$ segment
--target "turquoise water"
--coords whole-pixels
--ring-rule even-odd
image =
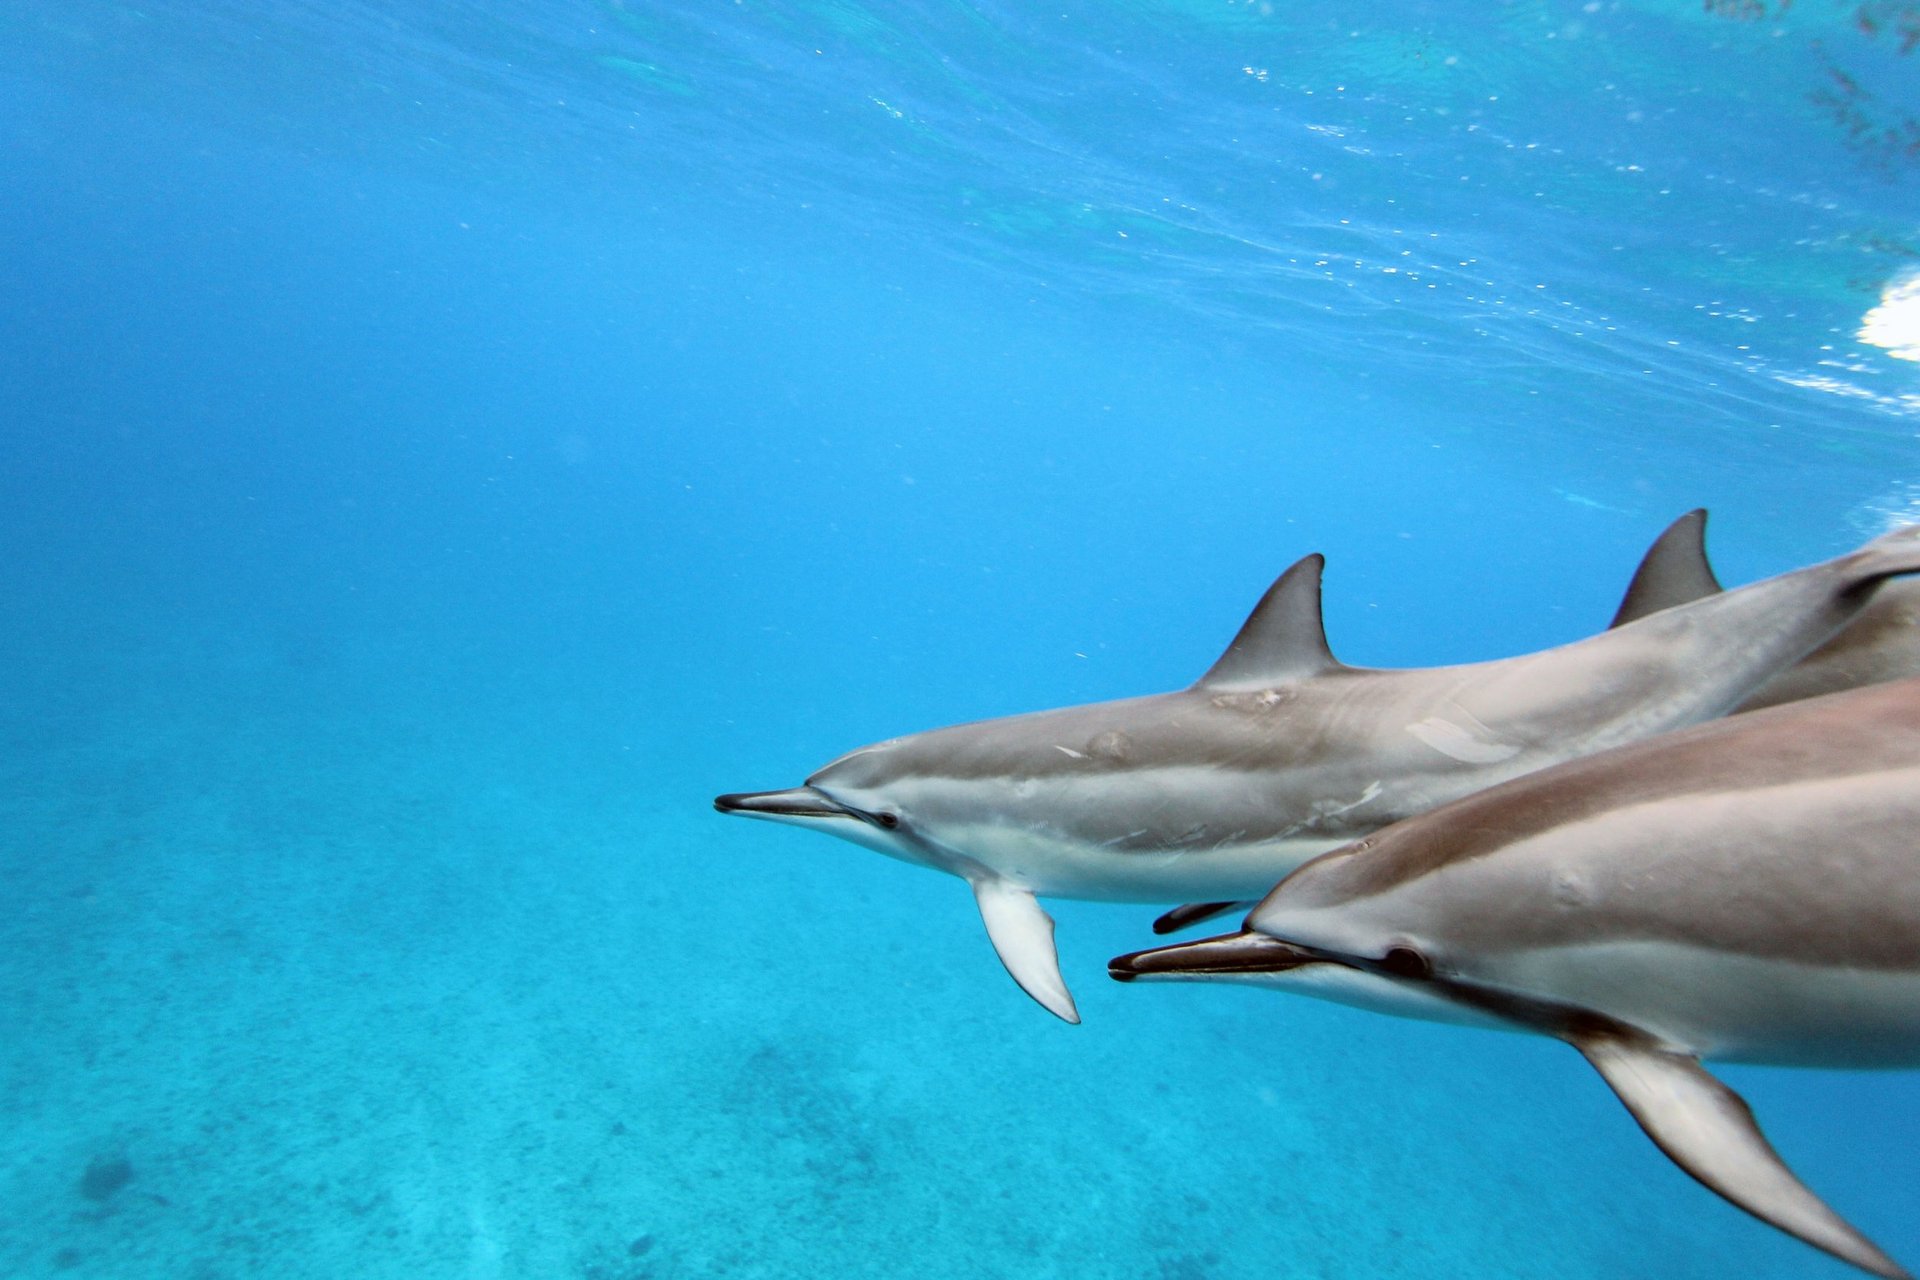
[[[1244,990],[1112,985],[1104,960],[1147,943],[1152,908],[1053,903],[1084,1026],[1056,1024],[1006,981],[961,885],[840,844],[712,814],[715,792],[785,786],[848,747],[935,724],[1178,687],[1205,670],[1275,572],[1323,550],[1331,643],[1351,663],[1420,665],[1520,653],[1604,626],[1641,548],[1674,514],[1707,504],[1720,572],[1735,583],[1839,552],[1920,508],[1920,367],[1858,333],[1920,260],[1920,72],[1897,5],[1636,4],[1132,6],[186,3],[158,7],[24,0],[0,22],[0,1275],[98,1277],[1315,1276],[1844,1276],[1845,1268],[1745,1218],[1673,1170],[1563,1045],[1411,1024]],[[1908,1076],[1729,1069],[1804,1179],[1896,1256],[1920,1261],[1920,1092]]]

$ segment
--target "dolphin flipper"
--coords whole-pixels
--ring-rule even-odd
[[[1616,628],[1662,610],[1721,593],[1723,589],[1705,553],[1704,538],[1707,511],[1695,508],[1675,520],[1653,543],[1638,566],[1609,629]]]
[[[1748,1213],[1845,1261],[1889,1280],[1911,1280],[1910,1274],[1847,1223],[1797,1179],[1766,1141],[1744,1099],[1705,1071],[1695,1056],[1660,1047],[1651,1038],[1611,1031],[1570,1036],[1571,1041],[1602,1076],[1650,1138],[1689,1175]]]
[[[972,880],[976,900],[991,941],[1003,965],[1021,988],[1050,1012],[1073,1025],[1081,1022],[1073,998],[1061,975],[1054,939],[1054,922],[1031,893],[992,875]]]
[[[1182,904],[1164,913],[1153,922],[1152,929],[1156,935],[1166,935],[1235,910],[1249,907],[1251,903],[1236,901]]]

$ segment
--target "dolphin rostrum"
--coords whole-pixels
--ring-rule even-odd
[[[1828,693],[1920,675],[1920,580],[1887,584],[1850,624],[1811,654],[1768,681],[1735,708],[1738,713]],[[1722,589],[1706,555],[1704,543],[1706,512],[1698,509],[1680,517],[1653,544],[1637,569],[1612,625],[1619,626],[1663,609],[1719,593]]]
[[[715,808],[819,830],[968,881],[999,959],[1026,992],[1065,1021],[1079,1021],[1038,895],[1132,902],[1252,900],[1301,862],[1392,822],[1556,762],[1722,715],[1765,680],[1822,643],[1861,610],[1883,578],[1920,571],[1920,527],[1886,536],[1847,556],[1673,608],[1562,647],[1491,662],[1431,669],[1371,670],[1341,665],[1328,650],[1320,611],[1321,556],[1307,556],[1275,581],[1222,657],[1194,686],[1172,693],[1041,712],[928,731],[861,748],[826,765],[796,789],[719,796]]]
[[[1743,1100],[1701,1068],[1700,1059],[1833,1067],[1920,1067],[1920,679],[1908,679],[1729,718],[1554,766],[1420,815],[1303,865],[1256,906],[1241,933],[1117,957],[1112,976],[1251,982],[1407,1016],[1545,1034],[1573,1044],[1601,1074],[1648,1135],[1688,1174],[1762,1220],[1882,1277],[1907,1274],[1800,1183],[1767,1143]]]

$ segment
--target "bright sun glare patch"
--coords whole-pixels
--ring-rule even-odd
[[[1892,280],[1883,288],[1881,301],[1864,315],[1858,338],[1861,342],[1882,347],[1893,357],[1920,362],[1920,272],[1912,272]]]

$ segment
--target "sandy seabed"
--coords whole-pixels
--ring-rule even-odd
[[[711,813],[714,791],[779,783],[859,739],[860,726],[825,725],[809,758],[742,758],[698,738],[699,707],[586,673],[512,681],[423,645],[306,652],[206,635],[23,650],[9,666],[11,716],[0,737],[0,1276],[37,1277],[566,1277],[580,1280],[903,1275],[1058,1278],[1840,1276],[1844,1269],[1733,1212],[1666,1165],[1571,1052],[1544,1042],[1408,1024],[1248,991],[1111,985],[1104,958],[1146,942],[1151,909],[1059,905],[1060,939],[1086,1025],[1059,1025],[1021,997],[994,961],[962,886],[860,850]],[[1911,1206],[1913,1095],[1897,1078],[1750,1072],[1737,1078],[1805,1178],[1898,1256],[1920,1257]]]

